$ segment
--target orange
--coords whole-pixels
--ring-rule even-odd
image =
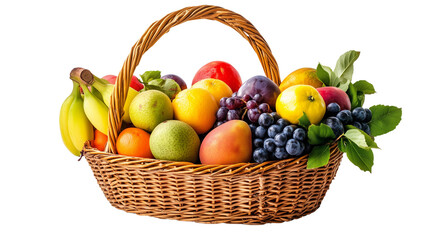
[[[133,156],[137,157],[150,158],[154,158],[152,154],[150,149],[149,142],[150,134],[139,128],[131,127],[132,128],[127,128],[122,131],[118,136],[116,144],[117,152],[122,155]]]
[[[197,134],[202,134],[210,130],[214,124],[216,120],[216,113],[218,109],[218,105],[214,97],[211,93],[204,89],[198,88],[190,88],[183,91],[179,92],[175,98],[172,103],[174,115],[174,119],[182,121],[188,124],[195,130]]]
[[[101,151],[104,151],[107,143],[108,137],[100,131],[96,129],[95,130],[95,136],[93,141],[92,142],[92,147],[96,148]]]
[[[278,97],[276,103],[276,110],[279,115],[293,124],[298,124],[300,119],[303,115],[305,113],[309,121],[313,124],[318,124],[322,119],[326,111],[326,108],[324,100],[317,90],[313,87],[309,85],[295,85],[288,88],[281,93]]]
[[[318,78],[316,73],[316,69],[310,68],[302,68],[294,71],[287,76],[281,83],[279,87],[281,91],[281,92],[288,88],[288,87],[296,85],[309,85],[314,87],[315,88],[322,87],[323,83]]]
[[[216,101],[219,105],[221,97],[231,97],[232,93],[233,93],[230,87],[224,82],[220,80],[216,79],[209,78],[196,82],[193,86],[192,84],[192,88],[201,88],[206,90],[212,94],[216,100]]]

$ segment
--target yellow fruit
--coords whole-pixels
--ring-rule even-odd
[[[302,68],[294,71],[287,76],[281,83],[279,87],[281,91],[281,92],[288,88],[289,87],[296,85],[310,85],[314,87],[315,88],[322,87],[323,83],[318,78],[316,73],[316,69],[310,68]]]
[[[224,97],[231,97],[232,93],[233,93],[231,89],[225,82],[221,81],[222,80],[208,78],[203,80],[199,81],[193,85],[192,84],[192,88],[201,88],[206,90],[211,93],[214,97],[217,103],[219,104],[221,98]]]
[[[305,113],[312,124],[318,124],[322,119],[325,113],[326,109],[325,103],[322,97],[315,88],[309,85],[296,85],[288,88],[281,93],[278,97],[276,103],[276,108],[277,112],[280,116],[288,121],[293,124],[299,124],[299,118],[303,116],[303,113]]]
[[[204,133],[211,129],[214,124],[216,120],[216,113],[218,109],[217,103],[213,95],[204,89],[198,88],[190,88],[183,91],[179,92],[175,98],[172,103],[174,115],[175,119],[182,121],[188,124],[199,134]]]

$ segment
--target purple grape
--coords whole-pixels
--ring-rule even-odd
[[[372,114],[371,110],[366,108],[367,109],[364,109],[366,113],[366,117],[364,121],[366,123],[370,122],[372,118]]]
[[[267,128],[274,123],[274,119],[270,114],[266,113],[262,113],[260,116],[258,121],[259,125],[263,126]]]
[[[275,142],[273,138],[266,138],[264,141],[263,146],[266,151],[270,152],[274,152],[276,147],[276,146]]]
[[[217,118],[218,121],[222,121],[226,120],[228,112],[229,112],[229,109],[225,107],[220,107],[216,114]]]
[[[297,140],[301,141],[305,140],[306,136],[306,131],[302,128],[298,128],[294,130],[293,134],[293,138]]]
[[[250,95],[246,94],[245,93],[242,97],[242,99],[246,102],[250,101],[252,99]]]
[[[268,160],[269,160],[269,156],[267,151],[263,148],[256,148],[253,153],[253,157],[254,161],[258,163],[262,163]]]
[[[273,120],[277,121],[282,118],[280,116],[277,112],[276,112],[271,112],[270,115],[275,119]]]
[[[226,101],[226,107],[231,110],[235,109],[235,102],[233,98],[227,98]]]
[[[276,146],[280,147],[284,147],[285,146],[288,139],[286,135],[287,134],[282,133],[278,133],[280,134],[277,134],[274,138]]]
[[[264,140],[259,138],[255,138],[253,142],[254,147],[257,148],[263,148],[264,142]]]
[[[285,135],[286,133],[287,138],[290,139],[294,136],[293,135],[294,130],[298,127],[295,125],[288,125],[284,127],[283,132]]]
[[[295,139],[289,139],[286,144],[286,146],[285,148],[288,154],[294,156],[298,156],[302,154],[304,150],[304,144],[301,142]]]
[[[262,126],[258,126],[255,131],[255,136],[258,138],[264,139],[267,132],[267,129]]]
[[[264,113],[268,113],[270,112],[270,108],[268,104],[267,103],[263,103],[259,105],[258,108]]]
[[[225,97],[222,97],[220,100],[220,106],[222,107],[226,107],[226,100],[229,98]]]
[[[258,107],[258,105],[256,101],[255,100],[251,100],[246,103],[246,107],[249,109],[253,109]]]
[[[278,124],[283,130],[287,125],[291,124],[286,120],[281,118],[277,120],[276,124]]]
[[[235,109],[238,109],[243,107],[244,105],[245,107],[245,102],[241,99],[237,97],[235,98],[234,99],[234,105]]]
[[[263,98],[260,94],[255,94],[253,98],[256,102],[261,103]]]
[[[248,118],[251,122],[256,123],[257,123],[261,113],[260,113],[259,109],[255,108],[253,109],[249,109],[247,113]]]
[[[228,111],[227,115],[227,119],[228,121],[235,120],[239,120],[240,118],[240,117],[237,111],[235,110],[231,110],[229,111]]]
[[[284,147],[278,147],[276,148],[274,153],[276,158],[279,159],[285,159],[289,157],[289,156]]]

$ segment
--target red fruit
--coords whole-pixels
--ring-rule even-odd
[[[137,91],[139,91],[144,88],[144,85],[140,82],[136,76],[133,76],[130,83],[130,87]],[[104,79],[111,83],[111,84],[115,84],[117,76],[113,75],[107,75],[102,78]]]
[[[351,108],[351,103],[349,97],[346,93],[346,92],[336,87],[330,87],[324,87],[316,88],[316,89],[320,94],[323,98],[327,107],[330,103],[334,102],[338,104],[340,106],[341,110],[350,110]]]
[[[221,80],[227,84],[231,88],[233,92],[237,92],[242,84],[241,78],[239,74],[233,66],[228,63],[221,61],[213,61],[201,67],[195,75],[193,80],[192,85],[197,82],[208,78],[212,78]]]

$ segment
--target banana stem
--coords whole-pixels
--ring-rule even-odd
[[[98,81],[104,84],[110,84],[110,82],[102,78],[98,78],[98,77],[94,75],[95,82],[96,81]]]
[[[76,96],[80,94],[79,83],[78,83],[74,81],[73,82],[73,88],[72,93],[75,97]]]
[[[89,90],[87,86],[88,85],[82,84],[80,84],[81,89],[82,87],[83,92],[86,96],[90,94],[92,94]]]
[[[94,77],[94,81],[92,83],[93,87],[94,87],[101,92],[105,92],[106,91],[108,86],[110,83],[107,81],[103,79],[101,79],[95,76],[92,77]],[[108,83],[105,83],[106,82]]]
[[[94,77],[92,73],[88,70],[83,68],[74,68],[70,73],[70,79],[77,82],[82,85],[92,85],[94,81]]]

